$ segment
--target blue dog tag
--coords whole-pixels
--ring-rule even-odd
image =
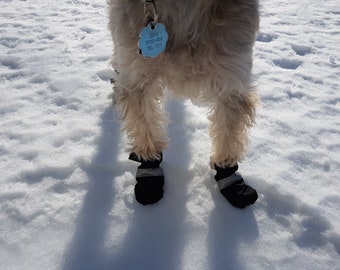
[[[157,23],[151,22],[145,27],[144,27],[140,34],[139,45],[139,49],[140,49],[143,56],[147,58],[155,58],[161,54],[165,49],[168,38],[168,34],[165,27],[163,23]]]

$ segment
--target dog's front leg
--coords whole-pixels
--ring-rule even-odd
[[[234,206],[238,208],[243,208],[255,202],[258,196],[256,191],[251,187],[245,184],[241,175],[237,173],[238,167],[238,163],[244,154],[248,144],[247,131],[254,121],[255,108],[257,101],[257,95],[251,92],[243,95],[241,94],[229,97],[227,101],[218,100],[214,106],[212,111],[210,133],[212,140],[212,146],[213,146],[211,159],[212,167],[217,171],[215,178],[219,187],[220,191],[227,200]]]
[[[139,88],[132,90],[121,89],[117,87],[112,95],[115,108],[119,114],[123,125],[123,129],[127,135],[129,144],[128,149],[131,152],[135,153],[138,158],[146,160],[156,159],[160,159],[160,153],[167,147],[167,136],[165,132],[164,126],[167,121],[163,111],[162,94],[161,90],[153,87],[147,88]]]
[[[144,84],[144,88],[138,87],[131,90],[122,89],[117,87],[112,95],[115,106],[121,117],[123,128],[127,135],[129,140],[130,159],[141,163],[137,170],[135,192],[136,200],[143,205],[152,204],[160,200],[163,196],[164,175],[160,164],[162,160],[162,152],[167,144],[167,137],[164,131],[164,125],[166,121],[162,108],[162,93],[161,89],[150,85],[147,88]]]

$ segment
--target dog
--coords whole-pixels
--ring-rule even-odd
[[[259,98],[252,79],[252,52],[259,26],[259,5],[258,0],[108,0],[109,10],[109,29],[112,35],[114,45],[112,63],[115,70],[113,92],[111,97],[118,112],[129,142],[130,159],[140,163],[136,173],[135,199],[143,205],[154,204],[163,197],[164,173],[161,164],[163,157],[163,150],[167,147],[168,139],[164,127],[167,122],[167,116],[163,109],[164,99],[164,88],[168,89],[177,97],[190,99],[194,102],[209,106],[210,110],[209,119],[211,123],[209,131],[212,142],[210,164],[216,172],[215,179],[222,195],[234,206],[241,209],[254,203],[258,197],[256,190],[245,183],[238,171],[238,163],[243,159],[248,143],[248,131],[255,121],[256,108]]]

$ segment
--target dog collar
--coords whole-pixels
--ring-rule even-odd
[[[158,18],[155,1],[153,0],[144,0],[144,9],[145,17],[143,23],[145,27],[149,22],[151,22],[152,21],[156,23],[158,22]]]

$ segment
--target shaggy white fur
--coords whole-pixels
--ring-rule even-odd
[[[167,137],[164,127],[167,122],[167,117],[163,110],[163,91],[165,87],[177,96],[189,98],[196,102],[207,104],[211,109],[210,119],[211,121],[210,134],[212,141],[212,149],[211,162],[223,167],[234,165],[242,159],[247,147],[247,130],[253,124],[258,96],[252,84],[251,72],[252,64],[252,50],[259,24],[258,0],[183,0],[179,1],[161,0],[154,0],[158,21],[166,26],[169,38],[165,51],[156,58],[146,59],[138,53],[138,43],[139,35],[145,24],[144,0],[109,0],[110,12],[110,28],[114,43],[114,51],[112,64],[118,71],[115,78],[116,81],[112,97],[119,112],[130,142],[129,150],[145,160],[159,157],[160,152],[167,146]]]

